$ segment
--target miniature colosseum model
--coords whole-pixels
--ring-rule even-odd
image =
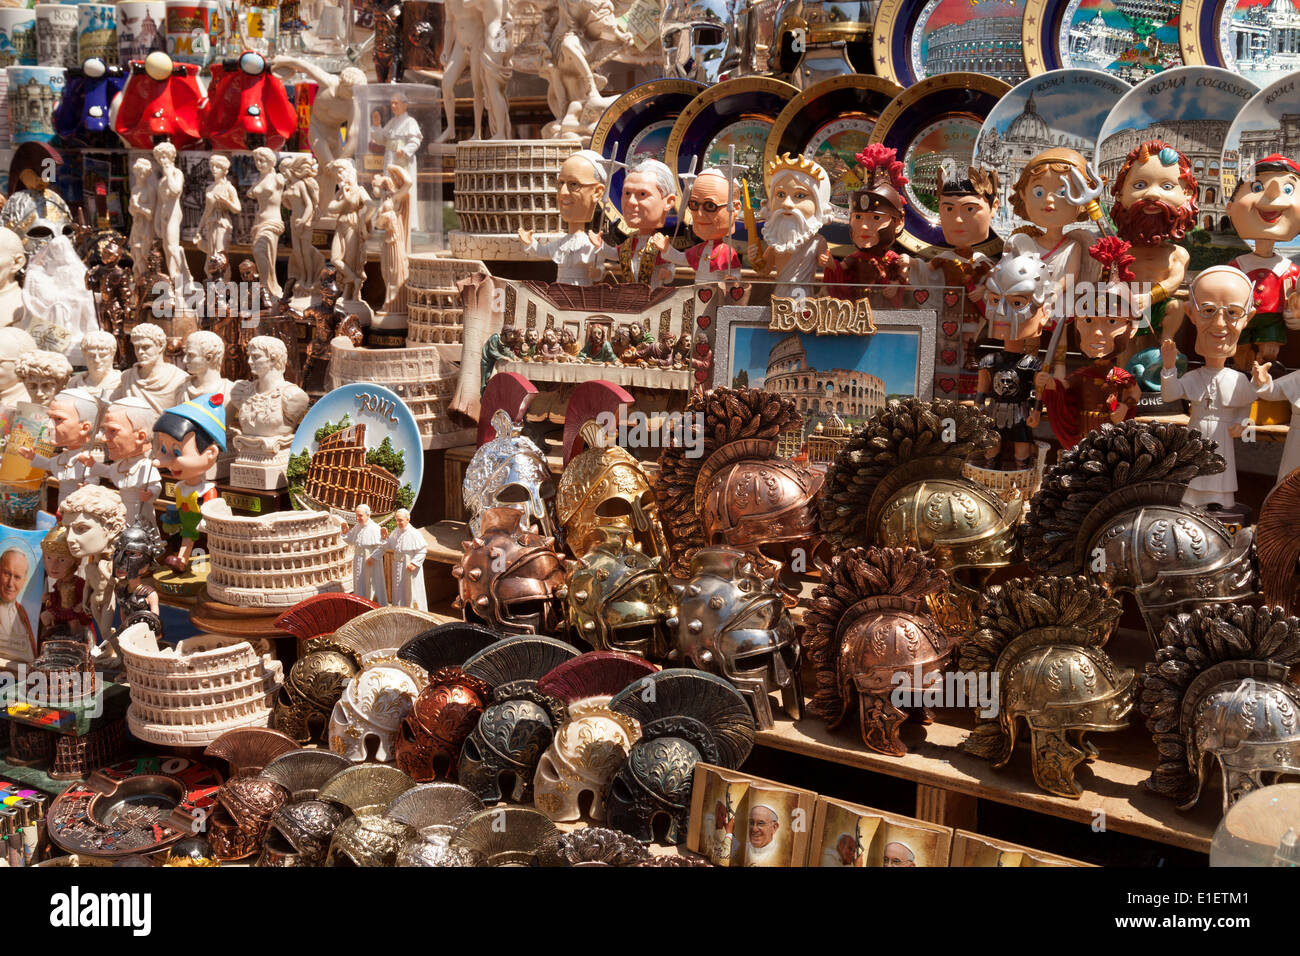
[[[456,258],[493,260],[517,258],[523,253],[517,232],[522,227],[541,237],[565,232],[557,204],[558,171],[565,160],[582,146],[578,140],[464,141],[456,145],[454,194],[456,214],[462,229],[449,232],[449,245]]]
[[[283,665],[269,654],[258,654],[247,640],[207,634],[185,639],[172,646],[160,645],[149,626],[143,623],[127,628],[119,637],[131,698],[127,716],[129,728],[136,737],[151,744],[179,746],[206,746],[222,734],[240,728],[269,726],[273,707],[283,680]]]
[[[456,285],[459,280],[488,270],[482,261],[472,259],[466,260],[444,257],[431,253],[414,253],[410,260],[410,275],[407,283],[408,301],[408,324],[406,341],[409,346],[442,344],[453,345],[462,342],[463,316],[464,310],[460,291]]]
[[[410,346],[400,349],[357,349],[347,339],[337,338],[332,342],[327,387],[331,389],[350,383],[373,383],[390,389],[402,399],[415,417],[424,449],[448,448],[472,443],[477,432],[469,419],[452,420],[449,405],[458,382],[460,346]],[[457,341],[461,330],[459,324],[456,328]],[[452,350],[455,358],[447,356]]]
[[[324,511],[289,511],[255,517],[235,516],[221,498],[203,505],[209,556],[207,591],[212,600],[240,606],[288,607],[317,594],[349,590],[352,582],[352,549],[343,539],[339,520]]]

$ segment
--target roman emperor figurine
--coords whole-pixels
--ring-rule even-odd
[[[762,231],[763,246],[751,238],[748,253],[755,270],[764,275],[774,272],[777,285],[773,290],[773,296],[796,296],[798,288],[811,295],[818,268],[832,264],[827,242],[819,231],[829,218],[831,191],[830,179],[824,168],[810,160],[785,154],[767,165],[765,180],[766,199],[758,215],[766,221]]]
[[[120,384],[122,373],[113,366],[119,344],[112,334],[105,330],[93,330],[85,335],[81,344],[82,355],[86,366],[86,371],[74,373],[67,386],[86,390],[102,401],[107,401]]]
[[[288,359],[286,345],[276,337],[256,336],[248,344],[248,364],[254,380],[237,382],[232,390],[227,422],[236,456],[231,468],[231,484],[241,487],[271,490],[285,486],[285,470],[295,431],[311,404],[307,392],[285,380],[284,374]]]
[[[85,606],[95,623],[101,638],[116,647],[113,635],[113,620],[116,602],[111,560],[114,543],[126,527],[126,510],[118,492],[96,485],[88,485],[70,494],[61,504],[60,521],[67,530],[67,546],[73,558],[86,561],[84,573],[86,587]]]
[[[601,277],[604,243],[600,236],[587,230],[607,186],[607,174],[603,156],[590,150],[580,150],[565,160],[559,171],[557,201],[567,234],[547,242],[538,242],[530,231],[521,227],[518,236],[528,254],[550,258],[557,266],[557,283],[584,286],[592,285]]]
[[[166,334],[162,327],[149,323],[143,323],[134,327],[130,334],[130,341],[136,355],[136,363],[124,372],[120,382],[112,396],[113,401],[125,397],[134,397],[143,400],[158,414],[178,401],[188,383],[188,376],[179,368],[165,360]]]

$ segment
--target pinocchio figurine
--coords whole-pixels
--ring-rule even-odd
[[[182,542],[176,554],[167,556],[162,563],[182,574],[189,570],[190,557],[201,530],[203,504],[218,497],[216,485],[206,477],[226,447],[226,416],[223,396],[218,393],[201,396],[168,409],[159,417],[154,427],[156,457],[154,463],[158,470],[175,481],[174,506],[163,515],[162,528],[170,534],[180,532]]]

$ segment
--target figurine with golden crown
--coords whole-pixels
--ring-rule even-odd
[[[767,165],[764,183],[767,198],[759,211],[759,217],[765,220],[761,241],[751,236],[747,251],[752,265],[762,275],[773,274],[777,284],[772,293],[776,296],[810,295],[819,269],[832,263],[827,241],[819,232],[831,215],[831,187],[829,175],[821,165],[806,158],[784,154]]]

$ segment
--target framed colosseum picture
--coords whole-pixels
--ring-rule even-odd
[[[287,470],[288,487],[295,508],[330,512],[353,522],[358,505],[370,506],[373,520],[385,525],[399,508],[411,509],[420,489],[423,465],[423,451],[419,429],[413,414],[398,395],[386,388],[368,382],[337,387],[312,406],[295,433]]]
[[[933,398],[938,314],[930,309],[860,309],[842,322],[818,321],[820,303],[844,303],[840,300],[808,300],[802,314],[808,317],[804,322],[792,322],[774,307],[727,307],[719,308],[713,386],[760,386],[792,398],[801,412],[809,436],[844,427],[854,429],[881,409],[889,399],[905,396]],[[831,331],[841,325],[850,331]]]

